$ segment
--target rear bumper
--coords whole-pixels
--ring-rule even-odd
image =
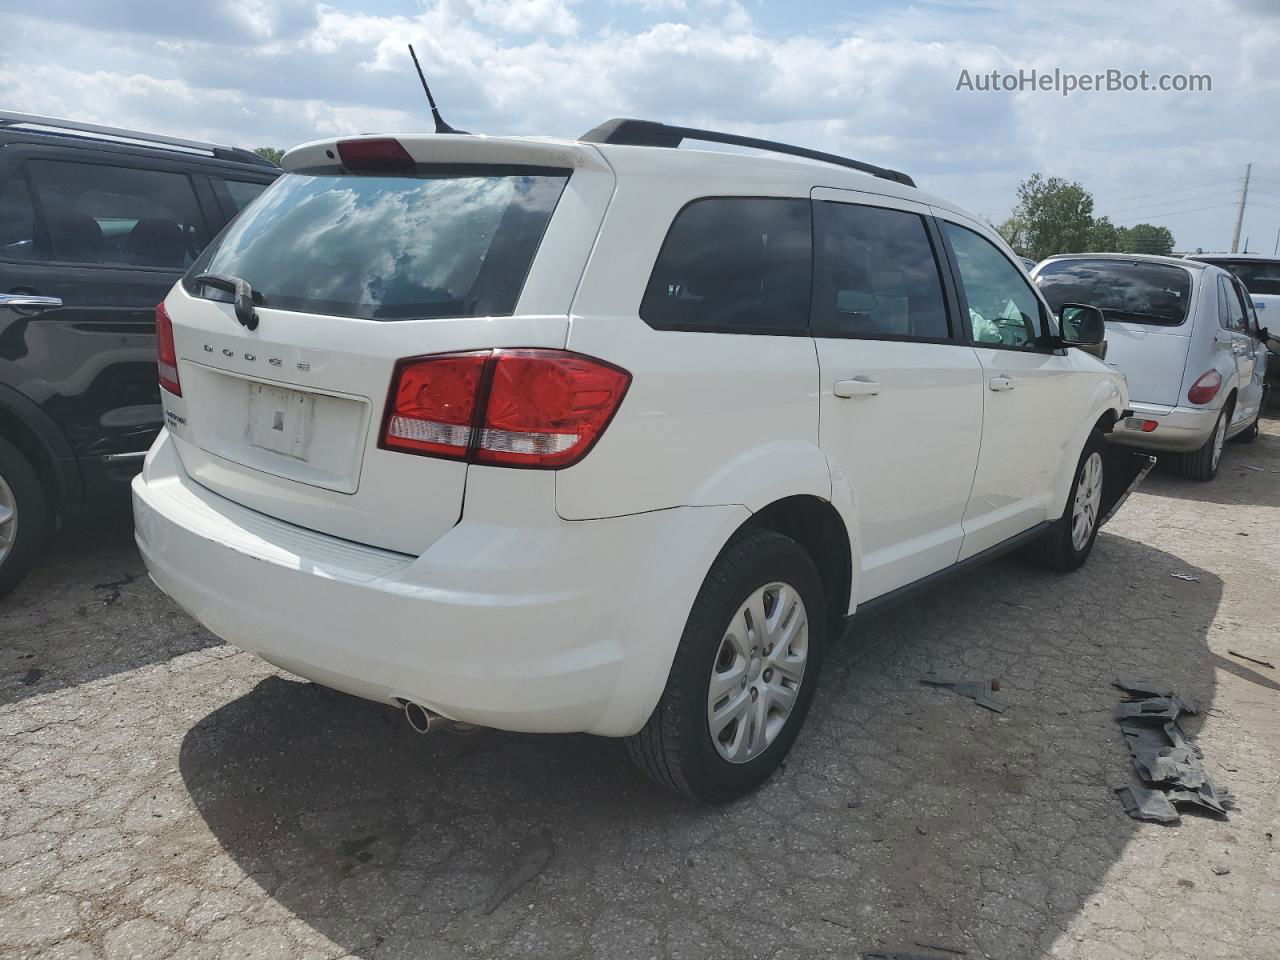
[[[1158,424],[1153,431],[1145,433],[1135,429],[1126,429],[1125,422],[1118,423],[1108,437],[1111,442],[1144,450],[1172,452],[1189,452],[1200,448],[1209,439],[1221,408],[1170,407],[1162,405],[1131,402],[1132,414],[1130,420],[1152,420]]]
[[[641,727],[660,695],[693,598],[717,550],[748,513],[743,507],[682,508],[608,520],[567,522],[550,514],[543,524],[517,527],[463,520],[418,558],[355,544],[288,524],[221,498],[186,477],[169,436],[163,434],[133,485],[137,540],[148,570],[159,587],[218,636],[304,678],[369,699],[391,703],[410,699],[453,719],[515,731],[628,735]]]

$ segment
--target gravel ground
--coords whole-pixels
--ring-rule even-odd
[[[480,732],[416,737],[393,710],[298,681],[207,635],[147,581],[124,520],[65,533],[42,568],[0,607],[0,956],[30,958],[492,958],[808,958],[900,949],[938,958],[1276,958],[1280,937],[1279,673],[1234,657],[1229,648],[1280,664],[1280,422],[1272,421],[1254,446],[1229,445],[1218,481],[1201,486],[1158,471],[1102,534],[1089,564],[1064,578],[1002,560],[860,627],[830,656],[813,713],[784,770],[754,796],[724,808],[692,808],[654,788],[628,768],[619,745],[603,739]],[[1210,774],[1241,802],[1226,822],[1188,814],[1177,827],[1138,823],[1125,817],[1112,789],[1129,781],[1126,747],[1112,717],[1120,672],[1164,679],[1207,709],[1187,726],[1198,735]],[[917,681],[929,673],[1002,679],[1003,716]],[[538,876],[486,915],[485,906],[524,857],[555,852]]]

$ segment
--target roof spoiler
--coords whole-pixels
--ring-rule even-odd
[[[914,180],[905,173],[834,154],[775,141],[700,129],[668,125],[652,121],[614,117],[580,136],[580,142],[671,148],[677,148],[685,139],[739,146],[814,160],[853,169],[915,188]]]

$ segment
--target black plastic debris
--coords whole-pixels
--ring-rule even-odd
[[[1127,814],[1135,819],[1166,823],[1178,822],[1179,814],[1164,791],[1134,786],[1126,786],[1115,789]]]
[[[1174,695],[1174,691],[1166,685],[1151,681],[1137,679],[1130,677],[1118,677],[1113,681],[1113,685],[1133,695],[1149,697],[1169,697]]]
[[[927,685],[947,688],[960,695],[973,699],[978,705],[998,713],[1003,713],[1008,707],[1008,703],[995,695],[995,683],[990,680],[948,680],[928,678],[921,678],[920,682]]]
[[[1203,765],[1203,753],[1189,738],[1177,720],[1182,713],[1196,714],[1201,710],[1198,704],[1175,693],[1167,684],[1119,677],[1113,684],[1131,696],[1117,708],[1117,717],[1131,755],[1133,768],[1140,779],[1151,786],[1125,786],[1116,790],[1127,814],[1136,819],[1173,824],[1179,820],[1179,807],[1195,807],[1223,817],[1235,804],[1229,792],[1212,784]]]

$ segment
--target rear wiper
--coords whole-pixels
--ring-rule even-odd
[[[1153,321],[1158,323],[1174,325],[1180,322],[1177,318],[1164,315],[1157,315],[1143,312],[1126,310],[1113,308],[1103,308],[1103,313],[1107,315],[1117,315],[1136,318]]]
[[[240,277],[215,274],[201,274],[194,277],[194,282],[219,289],[233,294],[234,310],[238,321],[249,330],[256,330],[259,321],[254,304],[265,304],[264,298],[253,290],[249,283]]]

